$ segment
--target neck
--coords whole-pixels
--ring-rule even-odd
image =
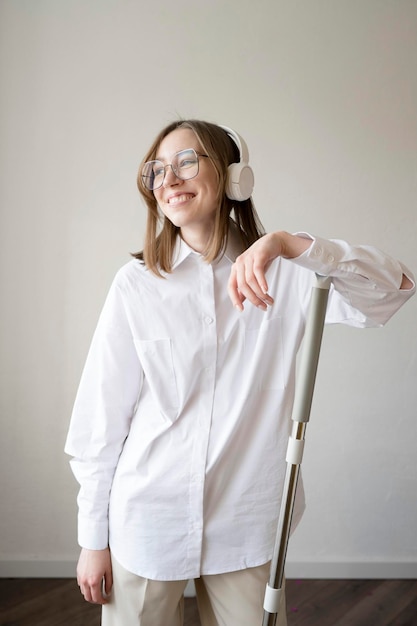
[[[210,233],[204,232],[195,232],[195,230],[189,231],[186,229],[181,229],[180,234],[181,238],[187,243],[187,245],[195,251],[201,254],[206,250],[209,238]]]

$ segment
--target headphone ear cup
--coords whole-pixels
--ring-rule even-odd
[[[240,162],[242,163],[233,163],[228,166],[228,171],[226,185],[226,196],[230,199],[238,201],[243,201],[248,199],[252,195],[254,184],[254,176],[252,168],[248,164]]]

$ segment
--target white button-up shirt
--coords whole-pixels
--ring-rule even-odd
[[[210,265],[178,238],[173,272],[160,279],[134,259],[119,271],[108,294],[91,346],[78,391],[66,445],[74,473],[81,486],[79,494],[79,545],[92,549],[110,548],[119,562],[130,571],[147,578],[163,580],[185,579],[256,566],[271,559],[286,468],[285,460],[295,382],[295,358],[302,339],[314,272],[333,277],[327,320],[361,327],[382,325],[415,290],[399,291],[403,272],[412,277],[407,268],[371,247],[353,247],[343,242],[314,238],[310,249],[294,260],[277,259],[267,271],[269,291],[276,301],[266,313],[247,303],[242,313],[232,306],[227,293],[227,282],[237,251],[233,235],[223,258]],[[305,503],[300,485],[292,523],[298,523]]]

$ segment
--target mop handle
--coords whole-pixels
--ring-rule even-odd
[[[293,424],[293,429],[289,439],[286,458],[287,467],[273,557],[271,562],[270,577],[266,588],[264,600],[264,614],[262,626],[275,626],[278,613],[284,575],[285,562],[289,537],[298,478],[304,450],[306,426],[309,420],[321,345],[331,278],[316,275],[316,281],[312,288],[311,298],[305,332],[301,358],[299,365],[292,416]]]
[[[292,420],[295,422],[303,422],[305,423],[309,421],[320,351],[327,306],[328,295],[331,282],[331,278],[316,275],[316,281],[312,288],[312,292],[304,338],[304,343],[297,378],[300,383],[297,383],[292,414]]]

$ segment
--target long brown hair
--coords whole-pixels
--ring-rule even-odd
[[[218,179],[218,209],[216,213],[214,227],[203,256],[209,263],[223,253],[226,247],[231,219],[235,222],[244,250],[264,234],[264,229],[257,214],[251,198],[244,201],[229,200],[225,194],[227,168],[230,163],[239,162],[240,157],[238,148],[225,130],[213,123],[197,120],[178,120],[170,124],[159,133],[140,165],[137,180],[138,188],[147,206],[148,212],[147,223],[143,250],[132,256],[144,262],[148,269],[158,276],[162,276],[161,272],[171,272],[175,242],[180,230],[159,210],[154,194],[143,183],[141,174],[144,163],[155,159],[160,144],[165,137],[175,130],[181,128],[191,129],[195,134],[204,152],[210,159],[217,173]]]

